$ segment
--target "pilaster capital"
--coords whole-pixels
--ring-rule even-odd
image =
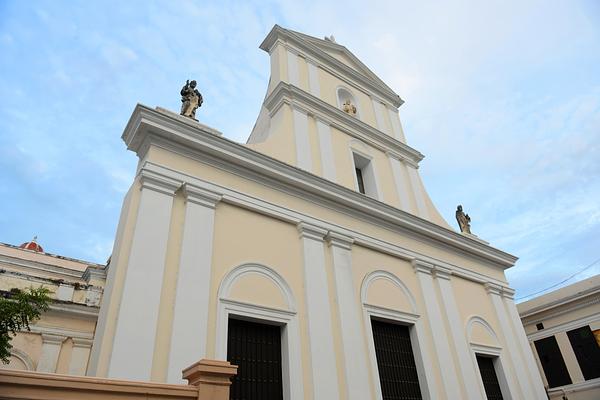
[[[215,208],[217,203],[222,199],[221,195],[217,193],[194,185],[187,182],[183,184],[182,189],[184,195],[187,202],[189,202],[210,208]]]
[[[417,259],[413,259],[412,262],[413,268],[416,273],[422,273],[430,275],[432,275],[433,272],[435,267],[433,264]]]
[[[434,268],[434,274],[437,279],[451,280],[452,270],[448,268],[436,265]]]
[[[509,287],[505,286],[503,286],[502,289],[502,297],[506,298],[510,300],[514,300],[514,298],[515,290]]]
[[[92,339],[80,338],[73,337],[72,339],[73,343],[73,347],[87,348],[91,348],[93,341]]]
[[[297,226],[299,233],[301,238],[307,238],[320,241],[323,241],[326,234],[327,234],[327,230],[314,225],[309,224],[305,222],[300,222]]]
[[[148,189],[171,196],[174,196],[175,192],[181,187],[182,182],[160,174],[144,169],[142,169],[139,174],[142,189]]]
[[[341,248],[347,250],[351,250],[352,245],[354,241],[352,237],[338,233],[330,230],[327,234],[326,238],[328,246]]]
[[[43,344],[48,344],[59,345],[63,343],[66,339],[67,337],[65,336],[46,333],[42,333],[41,335]]]
[[[502,292],[502,287],[499,285],[492,283],[488,283],[490,282],[484,284],[487,294],[494,295],[500,296]]]

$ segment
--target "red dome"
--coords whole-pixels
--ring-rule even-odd
[[[33,241],[26,242],[20,245],[19,248],[30,250],[37,252],[44,253],[44,251],[42,247],[36,242],[37,238],[37,236],[36,236],[31,240]]]

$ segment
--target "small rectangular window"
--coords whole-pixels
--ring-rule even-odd
[[[544,328],[544,327],[543,323],[537,323],[536,326],[537,330],[543,330]]]
[[[595,339],[594,335],[589,326],[585,326],[580,328],[566,332],[580,367],[585,379],[588,380],[600,377],[600,348]]]
[[[534,344],[540,360],[542,367],[550,388],[571,384],[572,382],[557,342],[555,336],[551,336],[546,338],[534,341]]]
[[[363,194],[365,194],[365,189],[362,171],[360,168],[355,168],[358,186],[359,192]]]

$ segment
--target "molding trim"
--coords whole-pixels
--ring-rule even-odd
[[[472,331],[475,324],[478,324],[484,327],[488,332],[495,340],[498,346],[497,348],[501,349],[499,337],[491,326],[485,319],[479,316],[471,316],[468,320],[465,329],[470,344],[473,345],[474,343],[472,340]],[[480,345],[483,346],[485,345]]]
[[[383,152],[389,152],[396,157],[417,168],[419,162],[425,157],[421,153],[382,131],[374,127],[309,93],[291,84],[281,81],[269,94],[264,101],[264,105],[273,116],[285,103],[294,109],[300,110],[324,121],[331,126],[367,143]]]
[[[351,250],[354,240],[349,236],[338,233],[333,231],[329,231],[325,239],[327,240],[328,246],[333,247],[337,247],[346,250]]]
[[[566,297],[562,297],[553,301],[548,302],[524,311],[519,312],[521,319],[529,318],[536,314],[545,312],[562,306],[571,305],[568,303],[574,303],[586,297],[590,296],[598,295],[597,297],[593,297],[590,299],[590,303],[596,302],[600,302],[600,286],[595,286],[579,292],[578,292]],[[526,305],[530,300],[518,304],[522,307]],[[572,310],[570,307],[568,311]],[[547,319],[549,316],[545,316]],[[579,304],[573,305],[578,306]]]
[[[600,321],[600,312],[586,317],[558,325],[528,334],[527,337],[529,341],[533,341],[541,339],[558,334],[558,333],[565,332],[585,326],[597,321]]]
[[[217,203],[221,200],[222,196],[218,195],[218,194],[186,182],[182,185],[182,190],[187,201],[195,203],[199,205],[204,206],[210,208],[215,208]]]
[[[141,159],[145,158],[144,150],[151,144],[181,155],[260,183],[265,186],[273,188],[355,217],[372,222],[378,226],[415,235],[438,245],[442,244],[454,248],[491,263],[503,269],[513,266],[517,258],[507,253],[464,236],[447,228],[422,219],[392,206],[375,200],[323,178],[294,167],[253,150],[245,146],[215,135],[201,125],[193,126],[183,123],[171,113],[154,110],[142,105],[137,105],[124,131],[123,138],[129,149],[136,152]],[[171,170],[170,175],[179,176],[184,175]]]
[[[183,182],[171,179],[163,175],[155,174],[148,170],[142,169],[139,173],[139,177],[141,185],[141,189],[148,189],[171,196],[174,196],[175,192],[181,187],[182,183]]]
[[[591,389],[600,388],[600,378],[596,378],[591,380],[586,381],[558,387],[549,389],[548,392],[549,395],[559,395],[567,393],[572,393],[590,390]]]
[[[362,233],[306,215],[277,204],[270,203],[258,198],[250,196],[232,189],[216,185],[199,179],[193,176],[187,175],[147,161],[142,168],[148,169],[177,178],[222,195],[222,201],[246,209],[295,225],[305,222],[304,226],[315,226],[323,231],[323,236],[327,231],[332,230],[353,238],[355,244],[404,260],[409,261],[416,259],[420,262],[444,267],[452,270],[452,274],[477,283],[482,284],[489,282],[497,285],[506,287],[507,283],[453,264],[419,253]],[[366,198],[361,193],[361,197]],[[383,222],[379,222],[380,227]],[[340,211],[338,206],[337,211]]]
[[[39,325],[30,325],[30,331],[24,330],[21,332],[30,333],[37,333],[39,334],[67,338],[86,340],[93,340],[93,333],[71,330],[62,328],[41,326]]]
[[[327,230],[314,225],[309,224],[305,222],[300,222],[297,226],[298,231],[301,238],[307,238],[319,241],[323,241],[326,234],[327,234]]]
[[[279,42],[289,51],[292,46],[299,48],[292,50],[298,53],[301,51],[306,58],[346,82],[349,80],[366,87],[368,91],[372,91],[396,107],[401,106],[404,102],[398,95],[374,74],[359,60],[348,50],[343,46],[337,44],[320,41],[321,47],[327,47],[335,51],[342,52],[365,70],[362,73],[348,66],[327,53],[310,41],[320,40],[306,35],[285,29],[276,24],[264,40],[259,47],[270,54],[272,50]]]
[[[375,306],[368,305],[367,300],[368,290],[370,286],[374,281],[382,279],[387,281],[398,287],[404,294],[409,301],[411,306],[411,313],[404,313],[400,311],[390,310],[388,311],[394,312],[396,316],[401,314],[405,316],[412,315],[418,318],[418,311],[415,297],[404,283],[396,276],[389,272],[381,270],[376,270],[365,276],[361,285],[361,303],[365,305],[365,307],[375,307],[379,310],[387,310],[385,307]],[[406,321],[410,322],[410,318]],[[416,321],[415,318],[412,322]],[[398,319],[397,317],[392,319]]]
[[[13,347],[10,351],[11,356],[13,356],[22,362],[25,366],[28,371],[35,371],[34,363],[31,357],[24,351],[17,348]]]

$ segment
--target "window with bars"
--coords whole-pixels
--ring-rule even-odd
[[[378,369],[383,400],[422,400],[420,386],[410,336],[409,327],[374,319],[371,322]]]
[[[594,335],[589,326],[585,326],[580,328],[566,332],[580,367],[585,379],[588,380],[600,377],[600,348],[595,339]]]
[[[546,338],[534,341],[534,344],[544,372],[550,388],[571,384],[572,382],[557,342],[555,336],[551,336]]]
[[[487,400],[503,400],[503,398],[497,374],[494,365],[494,358],[485,356],[484,355],[476,354],[476,358],[482,380],[484,387]]]
[[[230,363],[238,366],[237,374],[232,380],[232,384],[230,388],[230,400],[283,400],[281,342],[281,327],[277,326],[229,318],[228,335],[227,359]]]

